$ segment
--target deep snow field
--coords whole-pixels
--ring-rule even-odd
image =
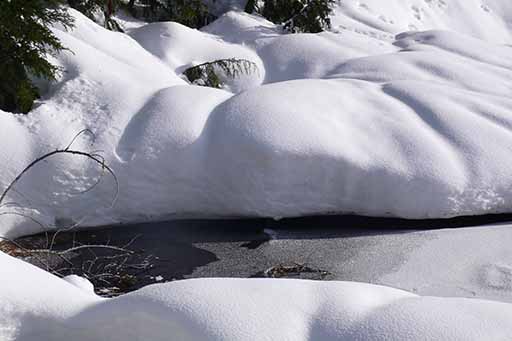
[[[84,158],[56,157],[53,162],[32,170],[19,185],[11,199],[32,210],[24,212],[50,225],[73,221],[93,225],[187,217],[250,216],[281,217],[331,213],[355,213],[364,215],[415,218],[435,218],[510,211],[512,200],[511,116],[512,62],[512,3],[506,0],[378,1],[341,1],[333,19],[333,33],[286,35],[266,20],[239,12],[229,12],[200,32],[174,23],[128,23],[128,35],[106,31],[75,11],[76,27],[72,32],[55,31],[64,44],[74,52],[64,52],[54,60],[66,70],[55,84],[41,84],[45,95],[29,116],[0,115],[0,134],[2,138],[0,183],[4,188],[25,165],[41,154],[66,145],[84,127],[94,131],[95,141],[83,135],[74,145],[75,150],[99,150],[120,179],[119,198],[113,209],[109,205],[115,190],[112,179],[105,178],[100,186],[85,195],[76,195],[98,178],[102,170]],[[258,72],[232,82],[228,91],[190,85],[178,75],[189,65],[230,57],[250,59],[260,67]],[[4,216],[0,231],[12,237],[37,231],[40,227],[23,219]]]
[[[341,0],[334,11],[332,32],[287,35],[262,18],[235,11],[228,12],[200,32],[175,23],[124,22],[128,34],[109,32],[75,11],[76,28],[68,33],[55,27],[55,33],[69,50],[52,59],[65,70],[56,83],[38,81],[44,96],[26,117],[0,112],[0,186],[4,189],[27,164],[44,153],[67,146],[79,130],[90,129],[95,136],[80,135],[72,149],[100,152],[119,180],[117,202],[110,204],[116,193],[115,183],[107,174],[94,190],[82,193],[101,176],[101,169],[83,157],[60,156],[31,170],[7,199],[25,206],[22,212],[6,206],[0,212],[0,235],[12,238],[41,231],[41,227],[26,217],[2,213],[17,212],[51,226],[65,227],[78,222],[85,226],[152,221],[186,217],[281,217],[342,213],[422,219],[510,212],[512,203],[512,4],[511,0]],[[510,340],[512,336],[512,304],[474,299],[420,296],[395,289],[358,283],[258,280],[190,280],[151,286],[115,299],[102,299],[93,293],[88,283],[76,277],[64,281],[0,252],[0,340],[225,340]],[[234,80],[223,90],[190,85],[181,75],[187,67],[222,58],[243,58],[255,62],[259,72]],[[477,255],[479,232],[466,238],[454,236],[434,246],[450,248],[450,243],[468,243],[468,252]],[[509,259],[508,240],[493,234],[488,241],[489,249],[502,242],[496,262]],[[512,271],[508,264],[497,265],[496,281],[510,290]],[[420,270],[403,266],[399,275],[404,279]],[[433,249],[418,250],[416,257],[437,252]],[[464,260],[464,252],[452,255]],[[438,274],[449,276],[450,268]]]
[[[46,341],[151,340],[195,341],[288,340],[292,341],[393,340],[509,340],[512,333],[512,304],[461,298],[422,297],[396,289],[359,283],[256,279],[197,279],[152,285],[135,292],[112,299],[102,299],[95,295],[87,282],[75,277],[62,280],[20,261],[0,253],[2,278],[6,275],[15,280],[3,281],[0,293],[0,340]]]

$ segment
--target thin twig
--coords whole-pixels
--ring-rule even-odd
[[[75,252],[84,249],[108,249],[127,253],[128,254],[132,254],[135,252],[124,248],[114,246],[102,245],[83,245],[81,246],[80,246],[68,249],[58,252],[59,254],[63,255],[71,252]]]

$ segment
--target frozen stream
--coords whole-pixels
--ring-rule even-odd
[[[111,245],[123,245],[136,237],[129,249],[141,251],[144,256],[151,255],[154,267],[137,275],[137,282],[125,290],[130,291],[152,283],[186,278],[207,277],[265,277],[265,270],[274,268],[291,270],[280,276],[297,278],[367,282],[399,288],[423,295],[477,297],[512,302],[512,224],[496,222],[511,219],[507,216],[496,216],[438,221],[414,221],[353,217],[338,217],[308,218],[278,221],[262,220],[188,220],[136,225],[79,232],[75,236],[62,234],[56,247],[63,249],[71,246],[71,240],[92,244],[103,243],[108,240]],[[32,241],[41,242],[43,238],[28,237]],[[463,227],[472,223],[489,225]]]

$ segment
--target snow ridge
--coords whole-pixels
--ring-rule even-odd
[[[62,280],[42,270],[0,253],[0,275],[10,280],[2,282],[0,293],[0,339],[7,341],[14,340],[32,341],[49,340],[55,341],[130,340],[140,339],[193,341],[264,340],[323,341],[346,340],[479,340],[483,339],[506,340],[511,333],[512,306],[507,303],[461,298],[422,297],[400,290],[362,283],[256,279],[204,279],[188,280],[152,285],[114,299],[103,299],[92,294],[85,279],[73,278]]]
[[[23,203],[35,218],[51,225],[64,221],[83,221],[85,226],[187,217],[279,217],[339,213],[416,218],[439,218],[459,215],[509,212],[512,201],[511,120],[512,54],[509,20],[512,9],[508,1],[488,1],[484,10],[480,1],[392,1],[383,5],[381,1],[343,1],[335,11],[333,33],[283,35],[278,27],[261,18],[238,12],[229,12],[199,32],[174,23],[159,23],[130,27],[128,35],[106,31],[75,11],[76,29],[70,32],[55,30],[59,37],[75,54],[63,53],[54,60],[67,70],[56,84],[41,83],[45,95],[30,115],[23,117],[0,114],[3,142],[0,158],[6,166],[0,177],[0,185],[5,187],[28,161],[54,148],[66,145],[78,131],[87,128],[95,132],[95,140],[83,136],[74,147],[101,151],[120,179],[120,197],[114,209],[107,208],[113,193],[113,181],[107,178],[93,191],[76,196],[99,177],[102,171],[85,159],[59,157],[35,169],[16,188],[29,202],[14,192],[10,200]],[[189,66],[221,58],[244,58],[256,63],[261,72],[241,79],[231,89],[208,89],[189,85],[180,74]],[[16,236],[36,232],[41,228],[21,218],[2,216],[1,234]]]

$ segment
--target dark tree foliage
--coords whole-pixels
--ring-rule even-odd
[[[103,6],[105,1],[103,0],[69,0],[67,1],[69,5],[69,6],[79,11],[88,17],[91,18],[93,17],[95,12],[99,9],[102,9]]]
[[[252,13],[256,11],[256,0],[248,0],[245,7],[245,12],[250,13]]]
[[[54,24],[60,24],[67,28],[71,28],[73,24],[72,18],[63,7],[59,7],[59,0],[0,0],[0,109],[7,111],[27,113],[32,107],[34,101],[38,96],[37,88],[31,83],[28,72],[37,77],[54,80],[59,69],[47,60],[48,55],[65,49],[56,36],[50,31],[50,26]]]
[[[223,79],[228,78],[235,79],[242,75],[259,74],[258,66],[253,62],[248,60],[231,58],[232,59],[222,59],[193,66],[187,69],[183,73],[192,84],[202,86],[217,88],[221,88],[224,86]]]
[[[66,0],[69,6],[79,11],[91,19],[95,21],[95,13],[103,13],[104,17],[104,26],[108,29],[114,31],[118,31],[123,32],[122,28],[112,17],[121,4],[121,0]]]
[[[212,19],[209,13],[208,8],[201,0],[163,0],[164,15],[160,19],[167,21],[167,20],[174,21],[193,28],[199,28],[208,24]]]
[[[246,6],[245,11],[249,13],[257,12],[267,19],[277,24],[282,24],[285,30],[294,33],[304,32],[313,33],[317,33],[329,28],[331,24],[329,16],[332,11],[332,5],[335,0],[263,0],[263,5],[260,9],[255,0],[249,0]]]
[[[145,20],[152,22],[157,21],[174,21],[193,28],[199,28],[206,25],[215,19],[215,17],[209,13],[208,6],[201,0],[130,0],[126,5],[127,10],[136,17],[141,17]],[[142,8],[142,10],[137,10],[137,8]]]
[[[157,0],[140,0],[140,1],[144,7],[143,14],[142,12],[142,16],[145,20],[152,21],[158,21],[163,5],[162,3]],[[135,1],[128,3],[128,6],[132,6],[132,12],[134,7]]]

